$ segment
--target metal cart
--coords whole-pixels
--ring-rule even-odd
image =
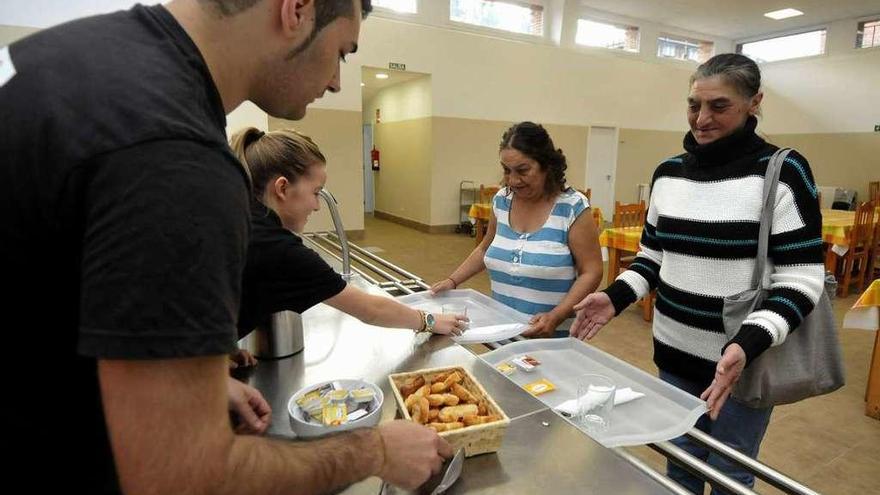
[[[458,210],[459,222],[455,230],[456,233],[465,233],[473,237],[476,234],[474,226],[468,215],[471,205],[477,202],[478,189],[475,182],[466,180],[460,182]]]

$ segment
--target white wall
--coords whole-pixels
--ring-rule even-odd
[[[430,75],[419,78],[382,89],[368,102],[363,114],[365,124],[375,124],[376,108],[380,109],[381,123],[388,123],[428,117],[432,116],[432,88]]]
[[[360,108],[359,82],[361,65],[384,67],[390,62],[404,62],[410,70],[432,74],[433,116],[515,121],[524,119],[570,125],[601,124],[628,128],[685,131],[684,104],[689,78],[696,64],[582,48],[564,48],[410,23],[375,16],[368,19],[363,26],[359,53],[342,69],[343,93],[330,95],[317,103],[318,107],[355,110]],[[829,53],[823,57],[764,64],[766,133],[869,132],[878,119],[879,106],[866,103],[880,100],[880,49],[843,49],[840,43],[829,45]],[[851,21],[832,24],[829,37],[833,39],[849,39]]]

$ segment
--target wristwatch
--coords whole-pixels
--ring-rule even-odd
[[[436,322],[435,316],[431,313],[426,312],[421,310],[418,310],[423,322],[422,327],[416,333],[433,332],[434,327]]]

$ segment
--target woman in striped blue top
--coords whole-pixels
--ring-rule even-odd
[[[584,195],[565,185],[566,160],[561,150],[557,149],[543,126],[528,121],[511,126],[504,134],[500,146],[500,159],[504,176],[503,187],[493,199],[493,209],[486,236],[465,261],[446,279],[435,284],[431,289],[433,293],[454,288],[485,268],[489,270],[493,298],[530,317],[530,326],[523,335],[533,337],[567,336],[574,304],[597,289],[602,276],[602,258],[588,200]]]

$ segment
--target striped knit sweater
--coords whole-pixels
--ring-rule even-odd
[[[824,287],[820,214],[815,183],[806,159],[796,152],[790,153],[781,171],[770,239],[769,260],[765,275],[771,289],[768,298],[744,322],[736,336],[730,342],[725,335],[721,314],[724,297],[749,289],[756,256],[764,177],[769,159],[777,148],[755,134],[756,119],[750,118],[745,128],[732,135],[706,145],[697,145],[689,132],[683,144],[688,152],[662,162],[654,173],[648,213],[637,258],[605,291],[610,297],[617,313],[653,289],[657,289],[653,328],[655,364],[663,370],[697,381],[711,381],[717,361],[728,343],[737,343],[745,350],[748,364],[769,347],[781,344],[813,308]]]

